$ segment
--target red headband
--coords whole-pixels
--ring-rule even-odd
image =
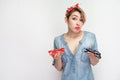
[[[70,12],[73,8],[78,8],[79,6],[78,2],[77,4],[73,5],[75,6],[69,6],[71,7],[67,8],[66,12]]]

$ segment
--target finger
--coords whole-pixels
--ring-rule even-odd
[[[55,59],[57,56],[57,52],[54,56]]]
[[[87,53],[90,54],[95,54],[93,53],[88,51]]]

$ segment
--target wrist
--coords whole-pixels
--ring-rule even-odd
[[[55,61],[61,61],[61,58],[54,58]]]

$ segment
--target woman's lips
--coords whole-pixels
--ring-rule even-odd
[[[80,30],[80,27],[78,26],[74,28],[77,30]]]

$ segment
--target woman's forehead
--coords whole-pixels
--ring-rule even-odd
[[[81,17],[81,14],[77,11],[76,11],[72,13],[71,16],[80,17]]]

